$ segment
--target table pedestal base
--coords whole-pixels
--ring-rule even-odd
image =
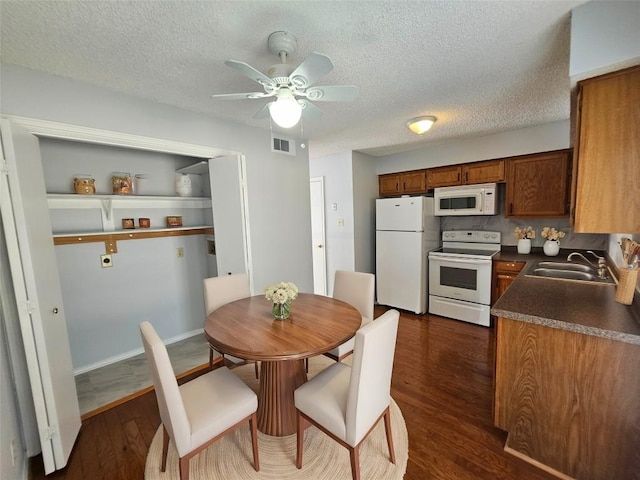
[[[258,396],[257,427],[263,433],[273,436],[284,436],[296,433],[296,416],[294,400],[294,390],[307,381],[304,360],[284,360],[282,361],[262,361],[260,367],[260,392]]]

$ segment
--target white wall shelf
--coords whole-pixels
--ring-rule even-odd
[[[198,163],[181,168],[176,170],[176,173],[187,174],[194,174],[201,175],[209,173],[209,167],[208,160],[203,160]]]
[[[103,232],[115,232],[115,228],[113,211],[117,208],[148,208],[197,209],[210,209],[212,204],[210,198],[204,197],[181,197],[122,195],[90,195],[68,194],[47,194],[48,209],[100,209],[101,215]]]

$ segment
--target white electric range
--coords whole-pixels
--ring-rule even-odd
[[[490,327],[490,307],[492,284],[492,257],[500,252],[501,233],[490,231],[456,231],[442,231],[443,246],[429,253],[429,313]]]

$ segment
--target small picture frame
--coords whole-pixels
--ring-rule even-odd
[[[139,218],[138,221],[139,227],[142,228],[150,228],[151,224],[150,222],[150,218]]]
[[[122,228],[125,229],[135,229],[135,223],[133,218],[123,218],[122,221]]]

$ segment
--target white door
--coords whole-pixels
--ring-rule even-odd
[[[211,192],[218,275],[250,272],[250,258],[248,246],[249,233],[248,228],[248,219],[244,162],[244,158],[240,156],[227,156],[209,159],[209,173]]]
[[[395,231],[423,231],[425,227],[425,218],[427,201],[427,197],[408,197],[404,198],[396,198],[376,199],[376,230]]]
[[[323,177],[315,177],[310,179],[311,214],[312,236],[313,281],[315,294],[326,295],[327,288],[326,281],[326,259],[325,230],[324,201],[324,184]]]
[[[420,232],[408,232],[376,231],[376,272],[377,300],[380,304],[399,308],[420,314],[426,312],[427,304],[427,289],[426,254],[423,248],[424,234]]]
[[[41,444],[45,473],[50,473],[65,466],[80,428],[81,423],[68,337],[48,209],[38,139],[22,128],[2,120],[0,127],[3,156],[6,161],[6,174],[0,175],[0,208],[5,232],[12,279],[14,286]]]

